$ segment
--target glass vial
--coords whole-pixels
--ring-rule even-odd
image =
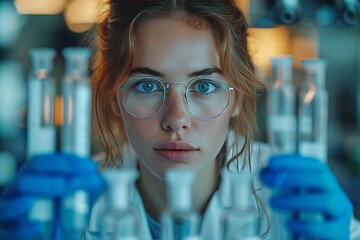
[[[292,79],[292,70],[293,56],[285,56],[283,57],[277,57],[271,58],[272,72],[272,77],[271,84],[268,91],[267,108],[267,116],[268,120],[267,122],[269,143],[271,148],[272,154],[295,153],[296,149],[296,126],[295,103],[295,91]]]
[[[90,139],[91,117],[91,91],[89,73],[88,74],[89,66],[89,61],[92,54],[92,50],[85,48],[65,48],[63,51],[63,55],[65,59],[66,67],[62,83],[62,91],[64,102],[64,118],[62,130],[61,143],[62,151],[64,152],[73,153],[82,156],[90,156]]]
[[[162,240],[188,240],[199,239],[199,217],[195,210],[192,207],[192,187],[196,176],[195,171],[190,169],[178,168],[166,170],[165,179],[167,184],[168,202],[167,209],[163,213],[161,217],[162,235]]]
[[[56,54],[55,50],[50,48],[37,48],[30,50],[30,54],[32,63],[32,69],[29,77],[28,94],[28,113],[27,120],[28,124],[27,150],[27,154],[29,158],[37,154],[46,154],[55,152],[55,143],[54,110],[55,88],[55,81],[52,75],[53,65],[53,61]],[[37,198],[34,203],[28,217],[29,221],[41,222],[41,229],[38,236],[36,238],[37,240],[48,239],[52,239],[53,229],[54,204],[50,198]]]
[[[305,71],[305,78],[301,86],[299,93],[299,152],[301,155],[314,157],[323,162],[327,162],[327,143],[328,109],[328,93],[325,87],[325,81],[326,61],[322,59],[308,59],[301,61]],[[305,221],[308,220],[323,222],[323,217],[322,213],[304,212],[305,211],[298,213],[297,217]],[[301,240],[306,239],[305,237],[300,237]]]
[[[85,48],[64,48],[63,55],[65,59],[65,72],[62,83],[62,90],[64,101],[64,119],[62,128],[61,145],[62,151],[86,157],[90,155],[90,136],[91,114],[91,95],[90,80],[88,72],[89,66],[89,61],[92,54],[92,50]],[[88,219],[89,212],[88,193],[84,191],[78,191],[60,200],[62,207],[61,217],[62,233],[66,235],[66,239],[83,239]]]
[[[55,142],[54,111],[55,87],[55,82],[52,75],[53,67],[53,60],[56,54],[55,49],[45,48],[39,48],[35,49],[31,49],[30,53],[32,64],[32,69],[29,77],[28,94],[28,120],[27,118],[28,126],[28,144],[27,148],[28,152],[28,156],[33,156],[34,154],[51,153],[55,151]]]
[[[302,84],[299,94],[299,153],[306,156],[311,156],[316,158],[323,162],[327,162],[327,143],[328,109],[328,93],[325,87],[325,78],[326,62],[321,59],[303,60],[302,62],[305,72],[305,78]]]
[[[257,211],[255,207],[256,205],[252,194],[253,190],[252,183],[252,174],[249,172],[242,172],[238,173],[227,171],[221,173],[227,175],[227,179],[229,180],[230,186],[230,205],[228,208],[224,209],[222,223],[221,222],[222,236],[222,240],[253,240],[260,239],[259,234],[259,216]]]
[[[130,201],[135,188],[135,182],[138,177],[138,173],[136,169],[108,169],[104,170],[103,175],[108,185],[108,190],[106,194],[106,205],[101,216],[100,222],[101,236],[101,240],[134,240],[138,239],[138,227],[139,223],[138,216]]]
[[[268,91],[267,108],[267,122],[269,143],[272,154],[292,154],[296,152],[297,143],[296,140],[296,114],[295,107],[296,93],[292,77],[292,72],[293,56],[282,56],[280,57],[274,57],[270,59],[272,67],[272,80]],[[271,209],[269,212],[271,222],[276,222],[270,230],[270,234],[275,238],[286,240],[292,238],[290,231],[285,227],[287,219],[293,214],[280,212]]]

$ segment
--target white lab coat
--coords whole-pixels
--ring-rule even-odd
[[[201,237],[205,240],[219,240],[219,219],[221,219],[221,212],[220,201],[223,203],[229,201],[227,192],[228,188],[221,185],[220,189],[213,195],[206,210],[202,220],[201,231]],[[138,214],[140,222],[138,226],[139,239],[144,240],[150,240],[152,239],[143,202],[137,189],[134,187],[131,192],[130,199],[131,204]],[[99,235],[100,233],[99,228],[101,219],[100,214],[105,204],[104,196],[95,205],[92,210],[90,220],[86,234],[87,239],[92,240],[100,240]],[[252,151],[252,160],[257,159],[258,161],[252,163],[252,168],[256,173],[256,170],[265,165],[269,155],[269,150],[267,146],[263,144],[254,144]],[[353,217],[350,228],[352,240],[360,240],[360,222]],[[266,204],[270,194],[270,190],[261,186],[261,182],[257,181],[255,183],[255,188],[261,188],[257,192],[261,200]],[[136,159],[134,153],[130,150],[124,152],[129,156],[125,160],[125,165],[132,165]],[[264,212],[260,211],[261,229],[263,232],[267,227],[266,218]],[[279,236],[271,236],[274,231],[271,231],[264,239],[280,240]],[[271,229],[277,229],[282,226],[277,222],[271,222]],[[271,208],[267,206],[266,211],[271,215]]]

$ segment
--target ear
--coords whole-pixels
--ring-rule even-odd
[[[232,116],[230,117],[237,117],[240,113],[242,109],[243,105],[244,94],[243,96],[243,94],[239,94],[236,96],[237,102],[236,100],[234,101]]]
[[[239,115],[240,111],[240,106],[234,106],[232,115],[231,116],[231,117],[235,117]]]
[[[118,103],[117,98],[113,98],[113,100],[111,102],[111,109],[115,116],[120,117],[121,115],[120,107]]]

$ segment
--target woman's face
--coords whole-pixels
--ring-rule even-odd
[[[231,95],[230,103],[226,110],[218,117],[206,120],[194,117],[189,110],[184,97],[185,89],[183,84],[170,84],[165,102],[160,112],[151,118],[139,119],[131,116],[120,103],[121,113],[128,138],[138,156],[139,162],[158,178],[163,179],[165,170],[176,167],[190,167],[199,172],[208,167],[214,166],[216,157],[224,143],[227,135],[230,118],[232,114],[233,98],[234,94]],[[181,82],[188,83],[196,75],[215,77],[220,79],[224,79],[221,73],[216,69],[220,69],[219,56],[214,44],[211,31],[203,29],[195,29],[180,19],[157,19],[148,21],[138,29],[136,49],[130,77],[143,76],[153,76],[165,83]]]

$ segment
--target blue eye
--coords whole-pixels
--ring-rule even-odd
[[[208,94],[213,92],[217,90],[218,87],[216,83],[210,80],[205,79],[201,79],[193,83],[193,84],[191,88],[193,92],[201,93],[205,93]]]
[[[134,87],[136,91],[143,93],[150,93],[158,91],[161,91],[161,88],[157,82],[153,80],[145,79],[144,80],[140,80],[134,83]]]

